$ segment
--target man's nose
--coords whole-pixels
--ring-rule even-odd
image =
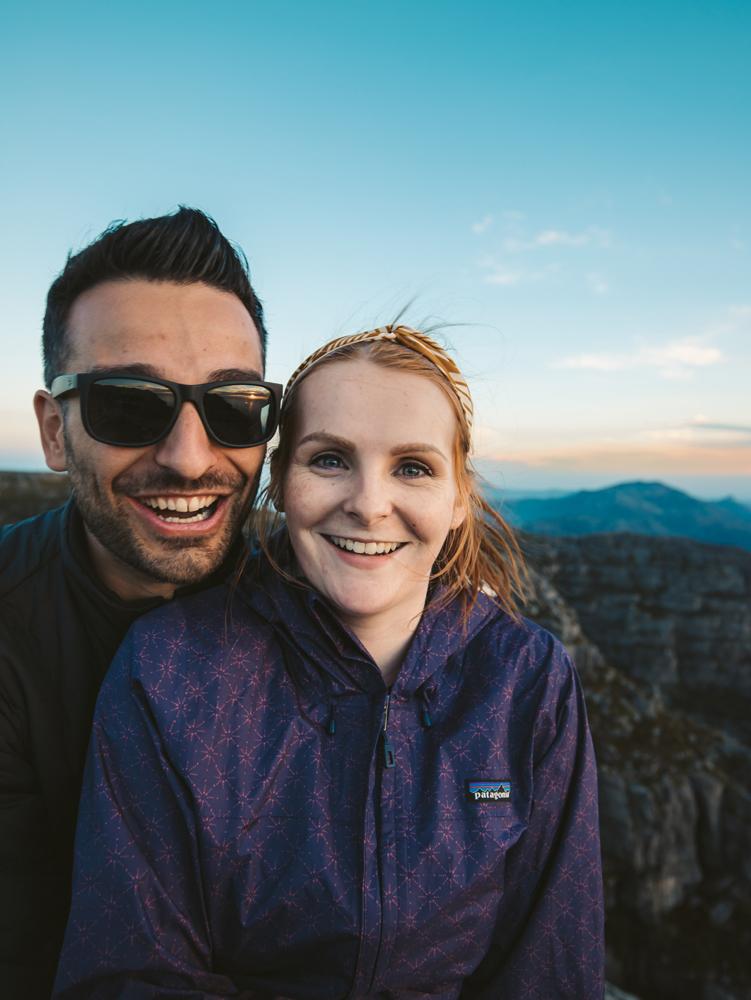
[[[375,470],[362,470],[351,479],[351,488],[344,504],[345,512],[356,518],[364,525],[373,524],[386,517],[392,512],[393,506],[392,502],[390,477],[384,475]]]
[[[213,445],[207,434],[194,403],[186,402],[182,406],[176,421],[166,438],[156,444],[154,456],[157,464],[174,472],[186,479],[198,479],[215,464],[216,457]]]

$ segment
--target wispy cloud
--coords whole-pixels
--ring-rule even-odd
[[[484,280],[487,284],[509,287],[517,285],[526,279],[523,272],[519,271],[509,271],[499,267],[494,267],[485,275]]]
[[[507,236],[503,242],[503,249],[510,253],[516,253],[532,251],[555,247],[574,248],[587,247],[608,248],[612,243],[609,231],[599,227],[591,226],[583,230],[576,232],[555,228],[547,228],[539,231],[531,236],[524,237],[517,235]]]
[[[679,427],[670,429],[664,433],[664,437],[677,441],[682,441],[695,444],[702,447],[719,448],[747,447],[751,446],[751,425],[709,421],[704,415],[699,415],[691,421]]]
[[[610,287],[609,282],[601,275],[597,273],[590,273],[586,275],[586,280],[589,287],[594,294],[602,296],[608,294]]]
[[[552,246],[556,245],[571,246],[579,246],[586,245],[589,241],[587,234],[583,233],[576,234],[568,232],[564,230],[548,229],[537,234],[533,241],[533,245],[542,246]]]
[[[493,216],[489,214],[483,217],[480,221],[476,222],[471,226],[472,232],[478,235],[485,233],[493,224]]]
[[[704,332],[708,336],[716,338],[739,333],[751,332],[751,304],[739,304],[728,307],[722,317],[709,325]]]
[[[751,484],[748,471],[751,466],[751,444],[747,442],[703,442],[677,439],[663,432],[650,435],[630,434],[621,437],[602,435],[595,439],[551,447],[544,444],[495,442],[488,440],[485,447],[477,450],[478,459],[503,463],[520,462],[537,469],[608,472],[619,478],[627,476],[664,478],[673,474],[744,477]]]
[[[704,417],[698,416],[688,426],[694,428],[698,428],[704,431],[713,432],[717,431],[739,433],[751,435],[751,425],[719,423],[710,422]]]
[[[676,339],[659,346],[640,346],[632,353],[586,353],[561,359],[554,366],[569,369],[586,369],[604,372],[612,372],[639,369],[655,369],[664,378],[683,378],[690,374],[691,370],[720,363],[723,359],[723,355],[719,348],[705,343],[698,337],[688,337],[680,339]]]
[[[591,255],[611,246],[611,234],[607,229],[594,225],[579,229],[568,229],[554,226],[534,227],[522,212],[508,210],[495,217],[489,214],[470,226],[475,235],[483,235],[493,228],[493,255],[478,262],[484,283],[506,288],[547,280],[561,269],[565,255],[581,251],[589,261]],[[594,295],[606,295],[609,290],[609,281],[598,273],[578,274],[576,281],[585,282]]]
[[[504,261],[492,256],[488,256],[479,261],[479,265],[484,272],[483,281],[488,284],[504,287],[510,287],[544,280],[557,272],[558,268],[556,264],[550,264],[544,268],[538,269],[525,268],[516,266],[510,267]]]

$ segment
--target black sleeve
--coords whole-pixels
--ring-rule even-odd
[[[10,648],[6,636],[0,635],[0,901],[0,982],[5,1000],[32,1000],[49,997],[60,947],[69,890],[59,854],[65,847],[50,838],[50,820],[33,757],[26,695],[19,674],[18,651]]]

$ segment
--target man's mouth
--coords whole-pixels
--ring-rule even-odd
[[[341,536],[323,535],[327,540],[336,547],[356,554],[373,556],[378,555],[387,555],[404,546],[407,542],[391,541],[361,540]]]
[[[208,495],[176,496],[163,496],[137,497],[138,502],[151,509],[157,517],[168,523],[196,523],[206,520],[211,517],[222,497],[215,494]]]

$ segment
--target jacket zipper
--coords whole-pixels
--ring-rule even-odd
[[[385,768],[393,768],[395,765],[395,754],[394,749],[388,734],[388,728],[391,692],[388,690],[384,705],[382,729],[384,764]]]
[[[383,708],[380,736],[382,741],[383,763],[384,769],[391,769],[395,767],[395,752],[388,733],[388,728],[390,709],[391,691],[387,690]],[[372,994],[381,954],[383,943],[384,926],[382,884],[382,875],[379,870],[379,882],[380,904],[378,942],[370,973],[367,991],[368,995]],[[379,842],[376,848],[377,852],[381,852],[381,846]],[[380,861],[377,866],[380,870]]]

